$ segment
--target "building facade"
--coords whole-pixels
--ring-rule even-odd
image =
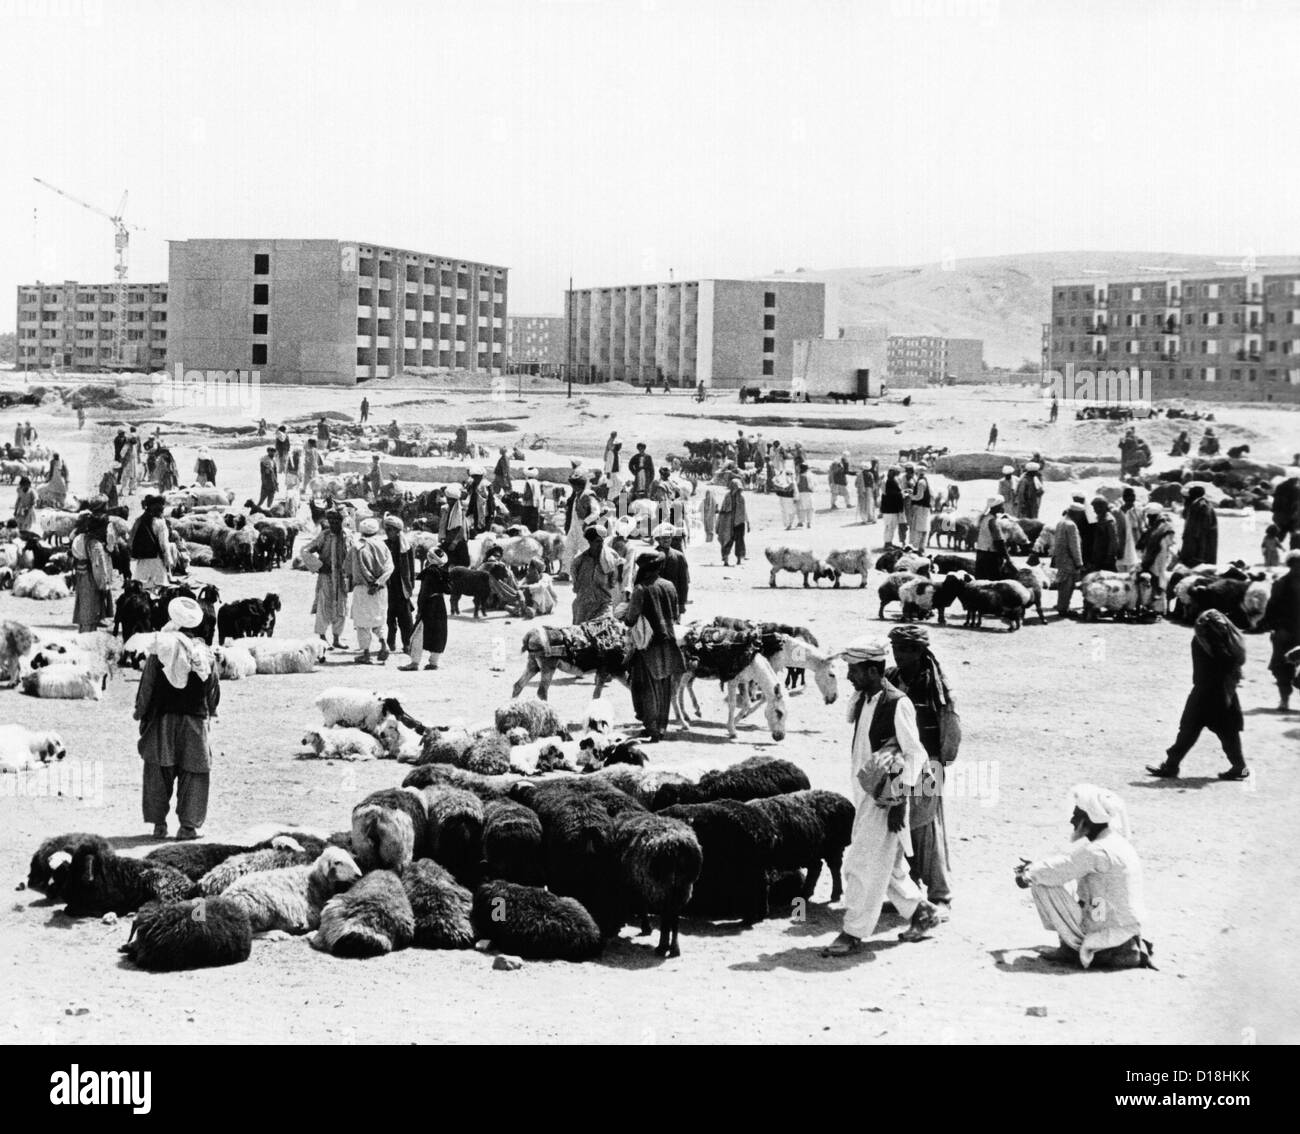
[[[796,340],[794,344],[794,375],[790,390],[797,400],[806,395],[811,398],[838,395],[864,399],[879,397],[887,366],[884,338],[873,339],[843,337],[835,339],[820,339]]]
[[[169,268],[170,327],[167,368],[258,371],[262,380],[273,383],[346,385],[408,373],[423,374],[459,371],[496,375],[504,372],[507,299],[507,268],[358,242],[323,240],[214,240],[171,241]]]
[[[533,373],[555,373],[567,360],[567,319],[563,316],[513,315],[506,318],[506,356],[511,370],[521,369]]]
[[[599,382],[617,380],[636,385],[652,384],[691,387],[703,382],[706,387],[737,388],[742,385],[789,385],[793,376],[793,341],[821,337],[825,321],[825,288],[820,282],[705,280],[574,290],[566,299],[573,323],[574,380]]]
[[[1075,372],[1127,371],[1150,378],[1151,397],[1300,402],[1300,269],[1115,279],[1091,278],[1055,281],[1052,294],[1052,318],[1045,335],[1046,370],[1065,374],[1071,365]]]
[[[896,387],[913,387],[944,384],[949,378],[961,383],[979,382],[983,371],[983,341],[975,339],[960,339],[926,335],[890,335],[888,342],[888,383]]]
[[[127,289],[122,359],[116,359],[117,283],[91,284],[66,281],[60,284],[19,285],[17,289],[17,368],[21,369],[118,369],[151,371],[163,368],[168,344],[168,285],[164,283],[129,284]]]

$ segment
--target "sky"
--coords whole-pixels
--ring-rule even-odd
[[[111,213],[129,189],[125,218],[146,230],[132,233],[130,279],[166,279],[168,239],[218,237],[347,238],[509,266],[512,313],[560,313],[569,276],[578,287],[795,270],[895,265],[1038,251],[1134,250],[1264,256],[1297,253],[1294,200],[1295,78],[1300,6],[1283,0],[1074,0],[472,0],[221,0],[0,0],[0,135],[8,140],[0,178],[0,331],[14,330],[14,286],[35,280],[111,281],[114,255],[111,223],[34,183],[35,175]]]

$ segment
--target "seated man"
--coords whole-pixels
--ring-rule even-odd
[[[1035,863],[1024,859],[1015,871],[1016,885],[1030,890],[1044,927],[1056,932],[1062,944],[1057,958],[1087,969],[1153,967],[1151,960],[1152,944],[1141,937],[1141,923],[1144,917],[1141,863],[1127,836],[1126,814],[1122,801],[1114,793],[1087,783],[1073,788],[1072,847],[1067,852]]]

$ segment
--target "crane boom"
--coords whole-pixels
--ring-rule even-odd
[[[129,229],[138,226],[129,226],[122,221],[128,197],[128,191],[124,191],[116,215],[110,213],[77,197],[38,177],[33,177],[35,181],[50,190],[90,211],[107,219],[113,224],[115,232],[114,244],[116,256],[115,271],[116,280],[114,342],[114,361],[119,367],[125,364],[125,352],[127,305],[127,283],[129,236]]]

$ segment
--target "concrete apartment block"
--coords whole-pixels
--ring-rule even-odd
[[[567,320],[564,316],[528,315],[511,315],[506,318],[506,357],[510,366],[541,367],[551,368],[564,364],[567,356]]]
[[[170,251],[171,332],[167,360],[169,369],[257,370],[265,382],[312,385],[348,385],[400,375],[458,371],[498,374],[504,371],[507,269],[357,242],[326,240],[215,240],[172,241]]]
[[[69,280],[59,284],[26,284],[17,287],[17,369],[46,369],[51,368],[91,370],[120,369],[150,372],[163,369],[169,333],[167,283],[132,283],[127,286],[126,330],[120,367],[115,356],[115,332],[117,316],[117,283],[87,284]]]
[[[1049,371],[1127,371],[1150,376],[1152,397],[1222,401],[1300,402],[1300,266],[1278,267],[1255,271],[1113,279],[1093,277],[1055,281],[1052,292],[1052,317],[1046,337],[1046,364]]]
[[[955,339],[929,335],[891,335],[888,340],[889,386],[904,388],[943,384],[950,375],[960,382],[979,382],[983,369],[983,340]]]
[[[733,389],[743,385],[788,385],[792,377],[794,340],[820,337],[824,329],[825,291],[821,282],[705,280],[574,290],[566,300],[573,319],[573,359],[576,381],[619,381],[689,387],[701,382],[708,386]]]

